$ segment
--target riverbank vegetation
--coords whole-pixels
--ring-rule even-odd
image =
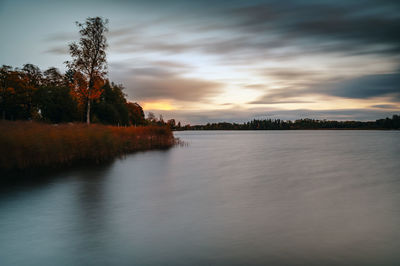
[[[153,125],[133,127],[121,127],[101,125],[97,124],[87,125],[82,123],[76,124],[60,124],[56,125],[32,122],[18,122],[4,121],[0,123],[0,169],[5,170],[21,169],[43,167],[57,167],[61,165],[67,165],[86,162],[95,163],[101,163],[123,155],[132,152],[151,149],[162,149],[171,147],[174,143],[174,137],[168,126],[157,126]]]
[[[87,101],[81,88],[76,84],[79,77],[75,73],[75,79],[70,70],[63,74],[57,69],[52,67],[42,72],[37,66],[30,64],[25,64],[21,69],[8,66],[4,66],[0,67],[0,115],[2,120],[31,120],[52,123],[81,122],[86,121]],[[97,91],[98,97],[91,98],[91,111],[90,115],[92,123],[98,123],[110,125],[146,125],[143,109],[139,104],[133,102],[129,102],[126,98],[123,85],[114,84],[108,80],[104,80],[99,86]]]
[[[98,17],[86,19],[85,23],[78,23],[80,38],[79,42],[70,44],[69,49],[72,60],[66,62],[66,73],[61,73],[57,68],[51,67],[43,71],[33,64],[24,64],[21,69],[5,65],[0,67],[0,170],[7,170],[55,167],[88,162],[100,163],[132,152],[151,149],[161,149],[171,147],[175,141],[170,127],[161,119],[145,119],[144,112],[139,104],[127,100],[123,85],[112,83],[107,77],[106,50],[107,46],[106,36],[108,20]]]
[[[400,129],[400,115],[393,115],[392,118],[388,118],[365,122],[359,121],[333,121],[325,120],[301,119],[293,121],[289,120],[271,119],[258,120],[256,119],[242,124],[225,122],[202,125],[192,125],[194,126],[187,125],[183,127],[172,127],[176,130],[300,130],[304,129],[308,130],[317,129],[365,129],[363,130],[372,129]]]

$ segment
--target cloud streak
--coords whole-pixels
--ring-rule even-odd
[[[174,0],[170,1],[118,0],[114,2],[85,0],[81,6],[93,6],[92,12],[110,19],[110,30],[107,35],[109,43],[108,52],[110,79],[125,85],[128,98],[135,101],[155,102],[165,100],[181,107],[180,116],[187,112],[187,117],[197,121],[235,116],[250,118],[272,108],[280,115],[287,116],[294,114],[303,115],[302,111],[316,108],[317,101],[332,101],[331,105],[350,113],[355,107],[350,105],[370,106],[370,110],[354,111],[354,117],[363,117],[361,113],[373,117],[377,112],[394,111],[400,102],[400,33],[400,1],[386,0],[332,1],[304,0],[194,1]],[[74,22],[77,18],[84,19],[87,15],[77,3],[66,2],[53,7],[43,0],[38,0],[39,4],[21,0],[7,1],[6,9],[0,20],[2,24],[19,15],[15,12],[21,6],[32,8],[41,4],[49,8],[41,15],[31,11],[30,23],[23,21],[17,25],[32,34],[16,35],[17,29],[11,26],[3,34],[5,40],[19,40],[0,52],[5,63],[13,65],[11,61],[17,58],[25,58],[44,66],[62,66],[61,57],[68,61],[68,43],[79,39]],[[70,10],[58,16],[56,21],[45,14],[56,14],[59,9]],[[22,49],[20,44],[31,43],[30,49]],[[33,38],[37,35],[39,40],[35,51]],[[51,61],[53,56],[61,62]],[[47,28],[42,25],[53,25],[57,26]],[[334,113],[322,111],[328,116]],[[36,20],[41,25],[33,25]],[[343,111],[342,117],[349,115]],[[337,119],[341,115],[335,113]]]
[[[183,77],[179,71],[171,71],[169,65],[179,65],[172,62],[164,62],[162,63],[168,67],[157,67],[155,66],[143,68],[128,68],[123,72],[118,74],[127,88],[126,92],[139,100],[150,100],[167,99],[181,101],[198,102],[206,99],[209,97],[217,95],[220,91],[221,84],[217,82],[204,80],[196,78]]]

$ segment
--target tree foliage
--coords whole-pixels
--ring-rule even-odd
[[[394,114],[392,118],[381,119],[374,121],[363,122],[359,121],[338,121],[306,119],[301,119],[293,121],[289,120],[273,119],[267,119],[261,120],[257,119],[241,124],[224,122],[202,125],[186,126],[181,129],[198,130],[287,130],[310,129],[400,129],[400,116]]]
[[[79,85],[83,86],[77,91],[81,91],[81,96],[85,98],[86,104],[86,119],[87,123],[90,123],[90,119],[91,101],[98,98],[102,92],[98,89],[102,86],[96,86],[100,80],[104,80],[107,73],[107,63],[106,56],[107,40],[105,34],[108,30],[107,25],[109,20],[98,17],[88,18],[84,23],[76,22],[77,26],[80,28],[79,32],[81,37],[78,43],[69,44],[70,54],[73,60],[65,62],[69,68],[75,72],[75,76],[79,74],[80,81]]]
[[[43,72],[36,66],[29,64],[29,68],[15,69],[9,66],[4,66],[0,67],[0,112],[2,120],[34,120],[57,123],[80,121],[85,121],[87,90],[87,81],[81,72],[74,72],[70,70],[64,74],[54,67],[50,68]],[[90,96],[93,102],[93,117],[95,122],[106,124],[126,126],[131,125],[142,125],[146,124],[144,117],[143,109],[136,103],[131,103],[127,101],[124,92],[123,94],[124,87],[95,77],[92,93]]]

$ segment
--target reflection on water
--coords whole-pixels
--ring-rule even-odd
[[[50,179],[37,184],[24,183],[2,188],[0,198],[0,265],[267,265],[400,265],[400,148],[398,131],[263,131],[259,132],[177,132],[178,137],[190,144],[186,147],[179,147],[166,151],[138,153],[107,166],[79,168],[53,175]]]

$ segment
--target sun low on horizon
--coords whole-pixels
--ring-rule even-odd
[[[109,19],[108,46],[107,50],[108,76],[114,82],[123,85],[128,99],[143,106],[146,113],[152,112],[190,124],[225,121],[232,122],[242,122],[257,118],[270,118],[291,119],[306,118],[345,120],[374,120],[400,112],[400,34],[400,4],[395,1],[299,1],[160,1],[53,1],[1,0],[0,5],[0,21],[2,36],[2,48],[0,52],[0,64],[19,67],[26,63],[32,63],[43,69],[54,66],[65,72],[64,62],[69,59],[68,44],[79,39],[74,21],[82,21],[88,17],[97,16]]]

